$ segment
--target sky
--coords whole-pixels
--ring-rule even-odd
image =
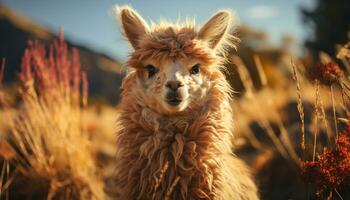
[[[302,44],[308,33],[303,25],[300,11],[300,7],[313,8],[315,0],[225,0],[131,0],[127,1],[123,0],[0,0],[1,2],[36,22],[48,27],[51,31],[58,32],[61,26],[64,28],[65,37],[73,41],[106,54],[120,60],[125,60],[131,48],[121,35],[113,10],[115,5],[130,5],[140,13],[148,22],[153,21],[158,22],[161,18],[176,22],[177,19],[194,18],[199,25],[204,23],[218,10],[227,8],[233,10],[236,14],[236,24],[245,24],[264,31],[268,34],[272,44],[277,45],[283,35],[286,34],[292,35],[296,39],[297,43]]]

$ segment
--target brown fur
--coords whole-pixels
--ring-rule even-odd
[[[168,24],[156,26],[150,29],[145,24],[144,28],[130,26],[130,16],[140,16],[128,7],[123,7],[118,9],[126,36],[132,44],[134,50],[126,65],[134,69],[125,78],[122,85],[123,91],[120,106],[120,116],[118,120],[121,126],[117,139],[117,188],[120,199],[214,199],[253,200],[258,199],[257,190],[244,163],[232,154],[231,144],[232,130],[231,89],[220,69],[222,60],[217,54],[216,48],[227,31],[228,27],[221,27],[217,38],[213,37],[206,39],[213,31],[202,29],[198,32],[193,25],[188,24],[180,26]],[[185,63],[190,63],[194,60],[199,61],[204,66],[202,71],[207,89],[202,91],[200,99],[192,100],[187,108],[178,112],[168,112],[158,106],[156,101],[144,94],[140,80],[144,72],[144,62],[150,60],[163,68],[165,63],[175,60],[181,60]],[[126,20],[128,26],[145,33],[140,35],[131,32],[125,25]],[[224,16],[217,15],[218,20],[226,20]],[[161,77],[158,81],[159,88],[163,85]],[[135,21],[144,23],[141,19]],[[133,41],[129,36],[133,34]]]

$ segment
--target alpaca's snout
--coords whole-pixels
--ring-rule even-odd
[[[178,92],[176,88],[175,92],[174,90],[169,91],[166,96],[166,99],[167,103],[171,105],[172,106],[178,106],[182,101],[181,93]]]
[[[168,90],[166,95],[166,99],[167,103],[171,105],[172,106],[177,106],[182,102],[183,98],[182,91],[182,87],[184,86],[182,82],[175,80],[171,81],[168,81],[165,86]]]
[[[168,81],[166,85],[166,87],[170,89],[172,91],[177,91],[178,89],[179,88],[183,86],[183,83],[179,81]]]

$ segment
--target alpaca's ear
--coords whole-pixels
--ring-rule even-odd
[[[231,21],[232,15],[231,11],[225,10],[221,11],[220,11],[208,20],[201,28],[198,33],[198,38],[202,40],[207,41],[210,48],[215,48],[219,46],[220,42],[224,41],[227,36],[227,32],[228,32],[231,26]]]
[[[135,49],[137,49],[139,40],[143,35],[147,33],[148,29],[149,29],[147,24],[143,18],[134,10],[131,7],[127,6],[116,6],[116,13],[122,26],[123,30],[125,36],[133,47]]]

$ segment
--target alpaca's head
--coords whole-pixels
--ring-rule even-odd
[[[232,16],[231,12],[225,10],[217,13],[211,18],[199,29],[196,28],[194,22],[186,22],[182,24],[172,24],[163,22],[159,24],[152,24],[150,27],[141,16],[131,8],[127,6],[117,7],[117,12],[125,36],[133,48],[126,66],[131,68],[134,80],[125,90],[130,90],[142,100],[143,104],[155,110],[160,113],[173,114],[194,108],[206,100],[207,96],[217,77],[221,65],[222,59],[218,54],[227,44],[232,45],[232,36],[228,33],[230,29]]]

